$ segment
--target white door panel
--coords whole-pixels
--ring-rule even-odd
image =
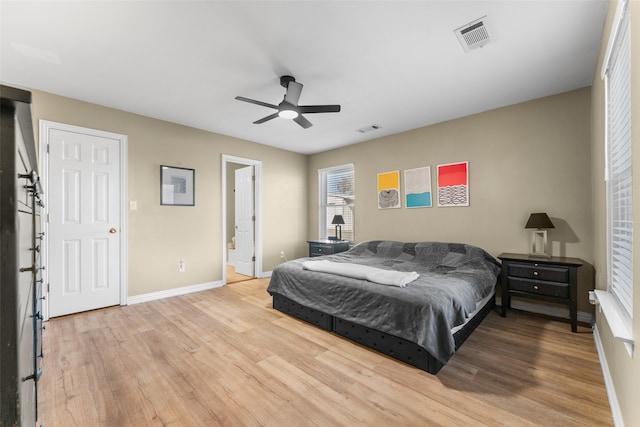
[[[119,304],[121,300],[120,253],[121,242],[120,169],[120,141],[113,138],[51,128],[49,136],[49,250],[50,316],[57,316]]]
[[[249,166],[235,171],[235,209],[236,247],[236,264],[235,269],[237,273],[253,277],[255,273],[254,250],[254,185],[253,181],[254,171],[254,166]]]

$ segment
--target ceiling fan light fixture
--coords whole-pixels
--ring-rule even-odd
[[[294,119],[298,117],[299,113],[296,111],[292,109],[283,109],[278,112],[279,117],[287,119]]]
[[[307,129],[313,126],[311,122],[305,118],[303,114],[340,112],[341,108],[340,105],[299,105],[298,103],[303,86],[301,83],[296,82],[292,76],[282,76],[280,80],[281,85],[287,89],[284,98],[280,104],[276,105],[236,95],[235,99],[241,101],[277,110],[276,112],[253,122],[255,124],[261,124],[278,117],[292,120],[304,129]]]

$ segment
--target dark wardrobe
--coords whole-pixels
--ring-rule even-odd
[[[43,207],[31,111],[31,92],[0,85],[1,106],[0,155],[0,412],[0,427],[19,426],[35,426],[38,421],[37,405],[38,381],[41,375],[40,361],[43,356],[41,336],[42,326],[42,266],[40,260],[40,248],[44,237],[40,230],[40,212]]]

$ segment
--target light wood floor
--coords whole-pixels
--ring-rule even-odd
[[[222,288],[135,305],[101,310],[50,320],[44,335],[43,375],[40,381],[40,421],[46,426],[280,426],[458,426],[612,426],[611,416],[590,328],[582,327],[573,335],[568,324],[510,310],[506,319],[493,311],[436,377],[273,310],[265,279],[233,283]]]
[[[226,276],[227,284],[229,284],[248,280],[252,279],[252,277],[237,273],[236,274],[235,267],[228,265],[226,267]]]

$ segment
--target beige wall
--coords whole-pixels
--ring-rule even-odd
[[[356,240],[389,239],[404,241],[432,240],[470,243],[482,247],[495,256],[503,252],[529,253],[530,231],[523,228],[531,212],[547,212],[556,226],[549,234],[553,255],[583,258],[588,263],[593,262],[589,139],[590,105],[590,90],[585,88],[566,93],[495,110],[311,156],[309,163],[310,220],[308,234],[310,238],[318,238],[318,192],[317,169],[351,162],[355,164],[356,186]],[[376,175],[381,172],[431,166],[432,189],[436,188],[436,165],[469,160],[470,192],[470,207],[464,207],[378,210],[377,206]],[[591,266],[580,268],[578,306],[579,311],[592,312],[588,302],[588,290],[593,288]]]
[[[620,408],[621,415],[626,426],[640,426],[640,407],[637,402],[640,391],[640,267],[640,240],[634,226],[634,245],[633,304],[633,326],[635,345],[635,357],[630,359],[622,343],[614,339],[604,316],[596,311],[596,323],[603,346],[604,352]],[[600,77],[600,72],[612,22],[617,2],[612,0],[610,7],[601,47],[600,55],[592,88],[592,127],[591,136],[594,231],[594,262],[596,273],[596,288],[607,290],[606,237],[606,195],[604,178],[604,84]],[[640,55],[636,54],[640,45],[640,1],[632,0],[630,4],[632,59],[631,69],[632,103],[632,139],[633,161],[635,165],[640,165],[640,100]],[[633,225],[640,224],[640,168],[635,167],[633,171]]]
[[[128,135],[128,198],[137,201],[137,211],[128,211],[128,274],[129,296],[218,281],[222,279],[222,240],[221,161],[224,154],[262,161],[263,175],[263,271],[268,272],[280,262],[280,250],[290,253],[303,250],[307,224],[306,183],[306,156],[249,142],[46,93],[34,91],[32,109],[36,130],[41,119]],[[162,164],[195,169],[195,207],[159,206],[159,166]],[[186,272],[178,273],[178,263],[181,259],[186,263]],[[285,222],[281,217],[282,212],[288,212]],[[287,233],[279,232],[285,224]]]

